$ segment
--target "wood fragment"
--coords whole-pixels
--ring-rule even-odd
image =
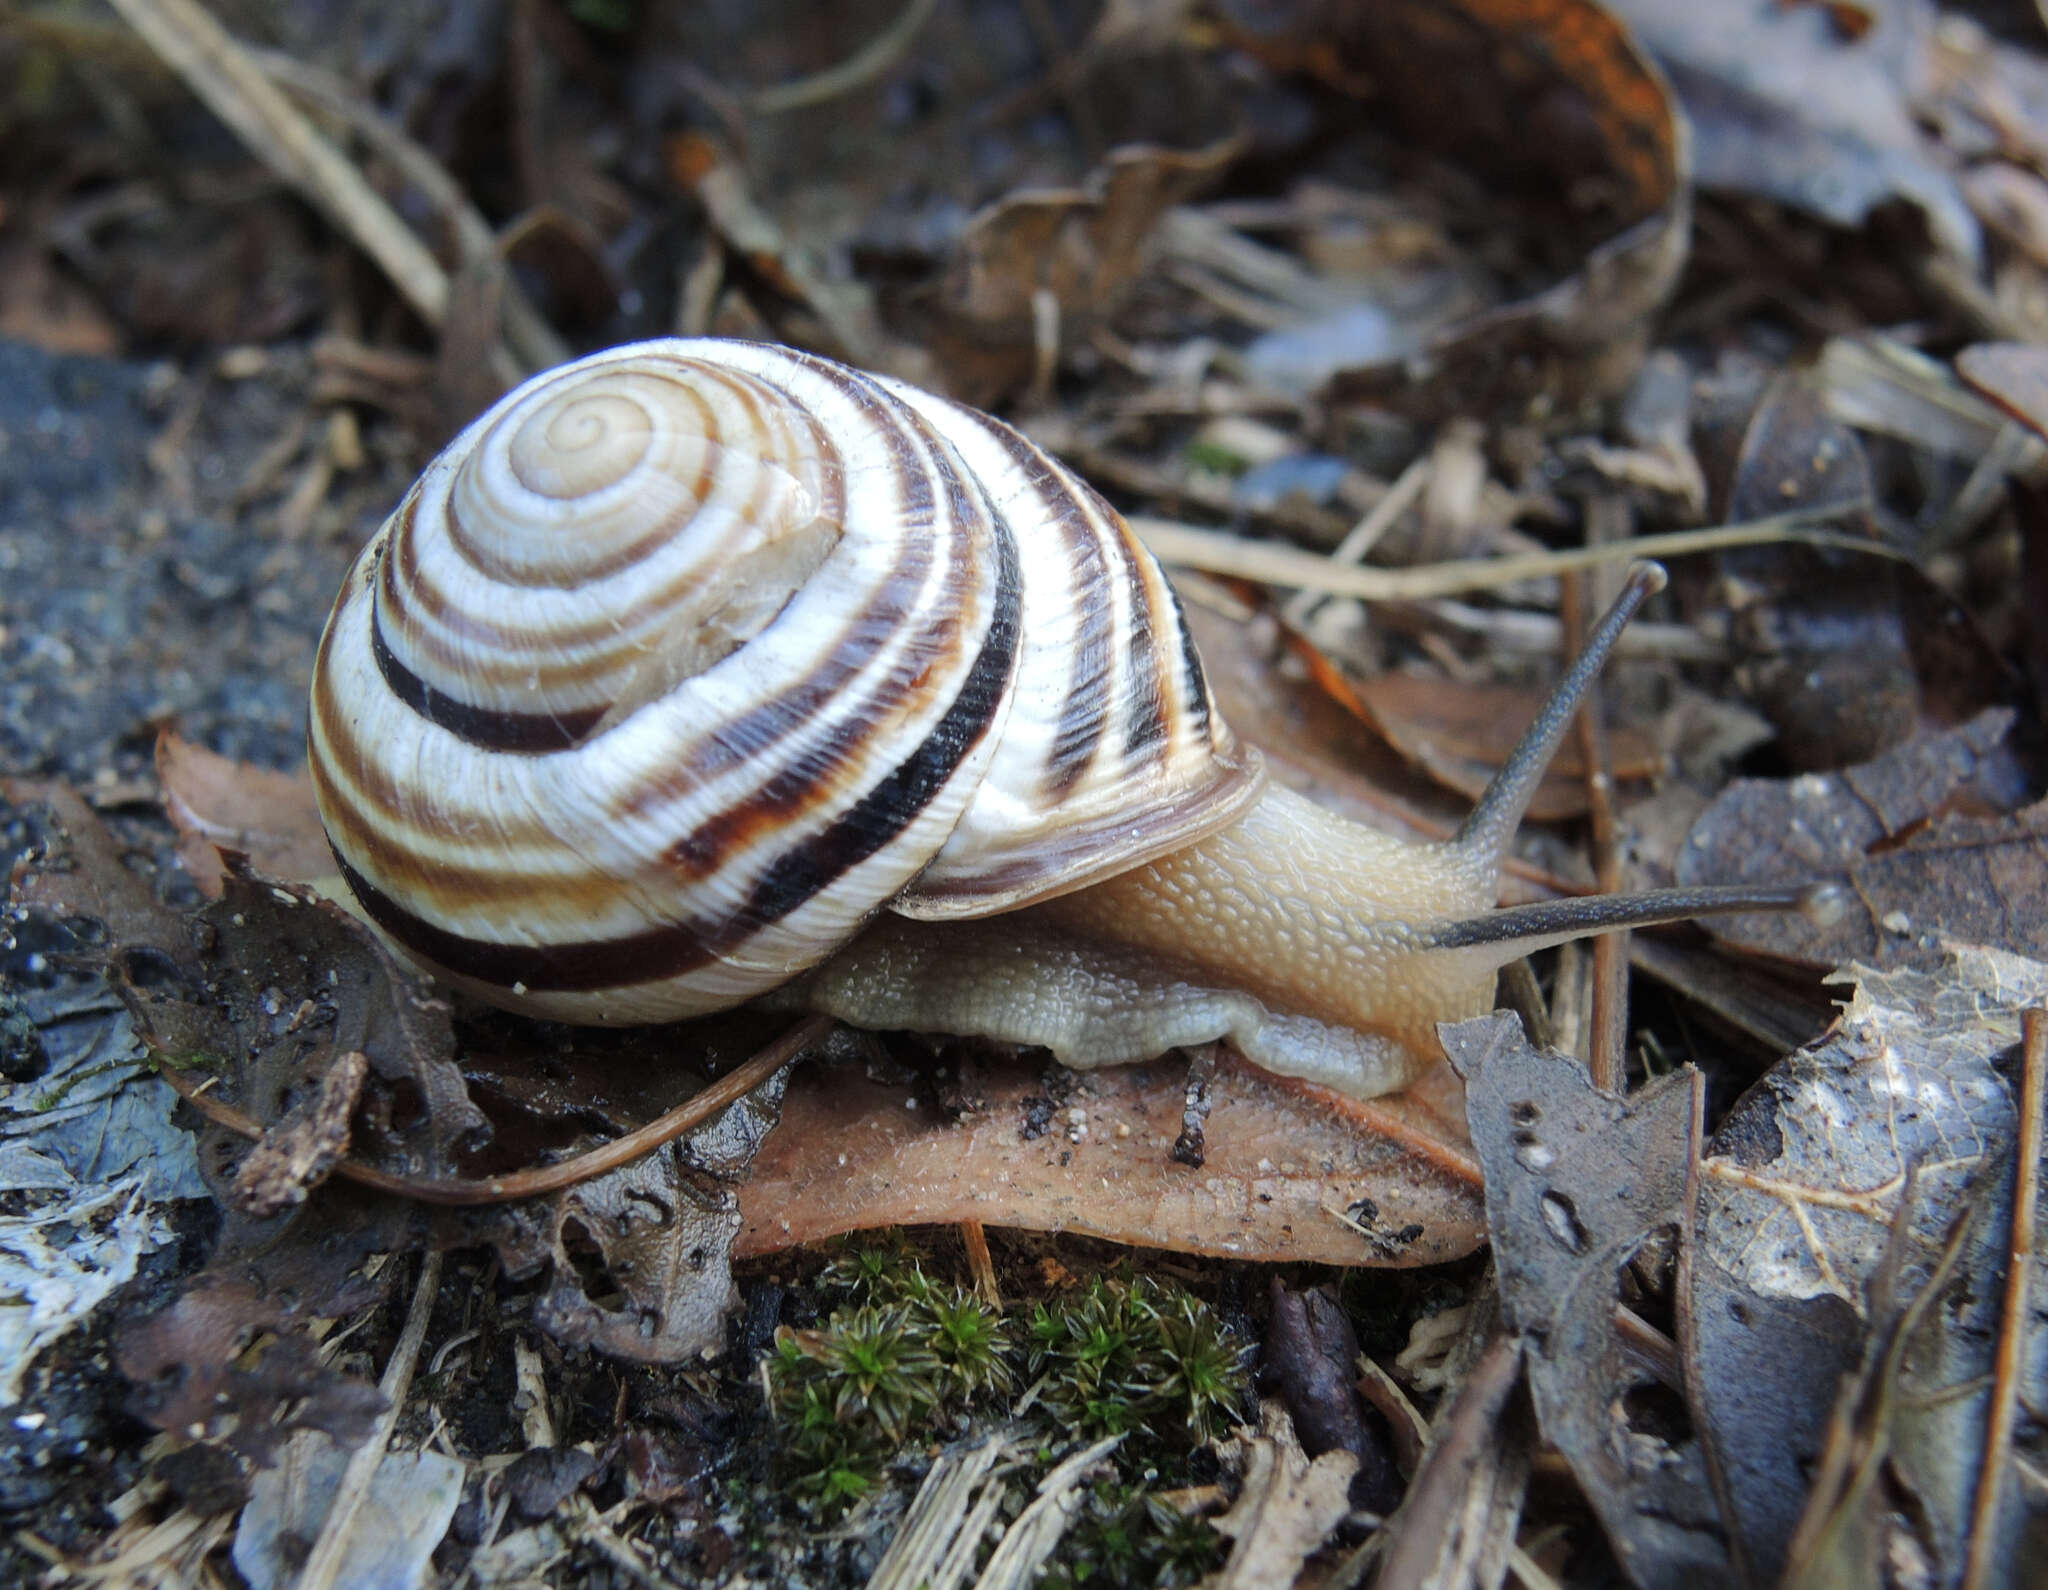
[[[332,1590],[345,1559],[352,1527],[386,1452],[404,1406],[438,1292],[442,1266],[441,1253],[430,1249],[423,1255],[419,1278],[403,1329],[378,1385],[387,1405],[370,1438],[351,1455],[326,1518],[297,1581],[296,1590]]]

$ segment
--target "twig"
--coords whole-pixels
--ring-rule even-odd
[[[1041,1480],[1035,1498],[1022,1510],[1003,1535],[975,1583],[975,1590],[995,1590],[1028,1583],[1059,1543],[1081,1505],[1078,1494],[1088,1470],[1114,1450],[1125,1438],[1120,1434],[1107,1437],[1065,1459]]]
[[[246,53],[272,80],[345,124],[379,155],[449,223],[465,266],[486,263],[501,282],[504,333],[512,351],[529,371],[550,368],[570,358],[569,348],[544,318],[503,263],[493,229],[445,167],[397,123],[350,91],[347,85],[331,73],[280,52],[252,49]]]
[[[284,96],[243,49],[196,0],[112,0],[115,7],[202,100],[235,132],[247,148],[325,213],[374,260],[423,319],[437,328],[446,314],[450,280],[435,259],[356,169]]]
[[[759,115],[771,115],[824,103],[881,76],[904,54],[936,9],[936,0],[911,0],[893,22],[856,53],[830,68],[793,81],[757,91],[746,98],[747,109]]]
[[[1589,1073],[1595,1086],[1608,1094],[1621,1094],[1626,1084],[1627,985],[1629,933],[1623,930],[1600,934],[1593,942],[1593,989],[1588,1050]],[[1595,869],[1602,893],[1616,893],[1624,886],[1613,810],[1611,761],[1602,718],[1602,692],[1597,678],[1585,688],[1576,724],[1587,791],[1588,813]],[[1583,570],[1561,581],[1563,623],[1567,633],[1577,638],[1584,633],[1587,576]]]
[[[438,1206],[470,1206],[513,1201],[573,1186],[637,1159],[699,1125],[739,1101],[825,1035],[834,1023],[828,1016],[807,1017],[747,1061],[653,1121],[599,1147],[551,1165],[488,1178],[417,1178],[384,1171],[349,1158],[335,1165],[335,1174],[370,1188]],[[181,1097],[212,1122],[253,1140],[263,1137],[264,1125],[239,1109],[213,1098],[174,1066],[161,1064],[158,1071]]]
[[[1700,1257],[1702,1184],[1705,1170],[1704,1077],[1696,1071],[1687,1134],[1687,1173],[1682,1205],[1675,1282],[1675,1330],[1680,1361],[1680,1384],[1696,1427],[1702,1432],[1699,1444],[1718,1511],[1735,1584],[1739,1590],[1751,1590],[1757,1581],[1736,1502],[1732,1475],[1712,1423],[1701,1416],[1699,1402],[1702,1349],[1696,1273]]]
[[[1373,601],[1406,600],[1447,596],[1637,558],[1666,558],[1755,545],[1793,543],[1853,551],[1904,561],[1905,554],[1881,542],[1841,532],[1804,528],[1820,518],[1835,518],[1853,510],[1855,503],[1842,503],[1821,513],[1790,513],[1749,522],[1636,538],[1625,543],[1492,558],[1462,559],[1404,569],[1341,566],[1326,557],[1286,545],[1254,540],[1146,514],[1129,516],[1129,525],[1162,561],[1263,582]]]
[[[2048,1007],[2023,1012],[2023,1055],[2012,1216],[2002,1312],[1983,1455],[1972,1511],[1963,1590],[1982,1590],[1994,1570],[1997,1553],[1996,1531],[2002,1476],[2008,1465],[2023,1367],[2021,1362],[2029,1324],[2029,1297],[2035,1271],[2035,1214],[2044,1128],[2044,1103],[2048,1103]]]
[[[1329,554],[1332,563],[1357,566],[1429,486],[1434,471],[1434,452],[1424,452],[1411,462],[1393,484]],[[1285,607],[1286,618],[1299,628],[1323,599],[1320,593],[1305,590],[1296,594]]]
[[[336,1489],[331,1507],[297,1581],[296,1590],[331,1590],[341,1569],[357,1513],[365,1501],[400,1417],[438,1292],[442,1265],[441,1254],[430,1249],[423,1257],[419,1279],[402,1332],[378,1385],[387,1404],[370,1437],[353,1452]]]

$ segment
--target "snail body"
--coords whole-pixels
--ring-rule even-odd
[[[320,644],[311,699],[310,762],[324,824],[348,885],[386,939],[438,977],[501,1006],[572,1022],[628,1024],[674,1019],[773,994],[862,1024],[1044,1043],[1069,1065],[1117,1063],[1228,1035],[1254,1062],[1363,1096],[1398,1088],[1435,1055],[1434,1023],[1487,1009],[1495,969],[1533,946],[1606,926],[1733,908],[1695,891],[1492,913],[1500,857],[1582,687],[1655,577],[1641,576],[1463,832],[1447,845],[1407,845],[1339,819],[1274,786],[1217,714],[1171,586],[1121,518],[1090,489],[1002,422],[924,392],[780,347],[669,339],[610,350],[533,378],[473,423],[429,467],[347,575]]]

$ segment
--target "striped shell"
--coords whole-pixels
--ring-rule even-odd
[[[915,917],[988,916],[1116,874],[1224,826],[1257,795],[1261,776],[1215,713],[1172,589],[1113,509],[1007,425],[937,397],[780,347],[672,339],[618,348],[538,376],[505,397],[439,456],[350,570],[321,641],[312,694],[311,765],[324,822],[348,884],[384,933],[431,971],[492,1001],[567,1020],[616,1023],[666,1019],[735,1004],[822,960],[884,905]]]

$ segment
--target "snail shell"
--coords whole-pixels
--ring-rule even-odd
[[[1007,425],[941,398],[781,347],[672,339],[610,350],[534,378],[474,422],[435,460],[352,568],[322,636],[311,701],[311,767],[322,816],[348,885],[383,932],[435,974],[490,1001],[542,1015],[597,1024],[667,1020],[745,1001],[834,953],[883,907],[911,917],[980,917],[1074,890],[1180,848],[1231,823],[1260,794],[1261,770],[1216,714],[1176,598],[1156,564],[1098,495]]]

